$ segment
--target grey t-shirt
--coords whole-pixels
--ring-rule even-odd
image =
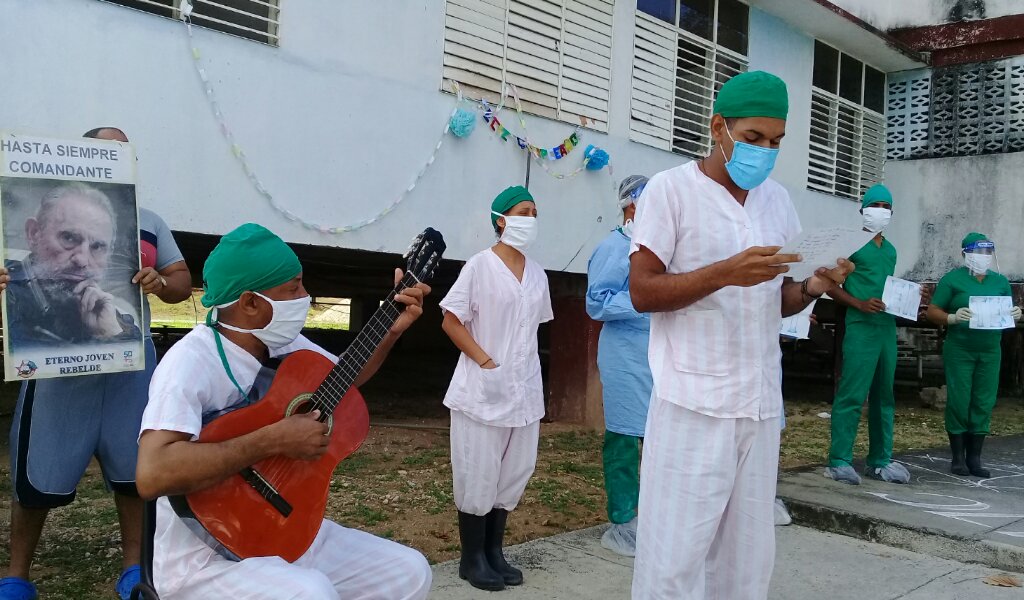
[[[152,211],[139,207],[140,248],[142,268],[151,267],[159,271],[177,262],[185,260],[175,241],[169,228],[162,218]],[[143,296],[143,320],[145,337],[151,337],[150,326],[150,308],[147,295]]]

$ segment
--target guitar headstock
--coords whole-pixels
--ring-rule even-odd
[[[406,261],[406,273],[414,276],[418,282],[427,282],[432,278],[435,270],[442,257],[446,247],[442,234],[436,230],[428,227],[414,239],[404,257]]]

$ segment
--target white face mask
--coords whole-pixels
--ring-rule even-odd
[[[863,213],[863,228],[872,233],[878,233],[884,230],[891,220],[892,210],[878,207],[867,207],[862,209]]]
[[[622,233],[631,239],[634,229],[634,222],[631,218],[625,222],[621,228]]]
[[[973,275],[982,275],[986,273],[991,265],[994,255],[990,254],[972,253],[964,253],[965,265]]]
[[[264,327],[260,329],[242,329],[223,323],[218,323],[223,328],[242,333],[250,333],[260,340],[270,349],[278,349],[291,343],[298,337],[305,323],[311,303],[311,296],[306,296],[298,299],[281,301],[271,299],[255,291],[254,293],[270,303],[272,308],[272,317],[270,322]]]
[[[536,217],[516,216],[508,216],[494,213],[505,220],[505,225],[501,235],[499,241],[525,254],[528,249],[536,239],[538,232],[538,225]]]

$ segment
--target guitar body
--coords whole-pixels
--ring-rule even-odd
[[[332,474],[339,463],[361,445],[369,432],[369,416],[364,400],[356,388],[351,387],[328,420],[330,441],[326,453],[315,461],[306,461],[277,456],[257,463],[251,467],[275,490],[291,509],[286,516],[240,474],[236,474],[216,485],[184,497],[188,512],[223,548],[236,557],[279,556],[291,563],[302,556],[311,545],[320,528],[325,511]],[[197,442],[221,442],[247,434],[278,421],[296,412],[308,412],[308,400],[336,365],[318,352],[302,350],[293,353],[283,360],[266,395],[256,403],[221,416],[205,426]],[[180,515],[181,498],[171,499]]]

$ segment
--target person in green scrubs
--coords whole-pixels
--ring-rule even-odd
[[[885,306],[881,299],[886,278],[894,274],[897,257],[897,250],[882,233],[891,218],[893,201],[891,193],[884,185],[875,184],[863,195],[861,212],[865,230],[877,234],[849,258],[856,266],[842,287],[836,286],[827,293],[837,302],[847,307],[842,372],[838,390],[833,402],[831,425],[831,444],[825,476],[843,483],[859,486],[861,478],[852,465],[854,444],[865,398],[869,399],[869,450],[865,475],[888,482],[909,483],[909,472],[900,464],[892,461],[893,435],[895,407],[893,390],[897,351],[895,316],[884,312]]]
[[[972,314],[969,305],[971,296],[1012,296],[1008,278],[988,268],[994,257],[995,245],[982,234],[973,231],[961,241],[965,265],[949,272],[938,283],[927,313],[929,321],[949,328],[942,348],[947,385],[947,401],[945,420],[952,456],[951,473],[989,478],[991,473],[981,465],[981,454],[984,440],[990,429],[991,412],[995,406],[999,383],[1002,330],[970,329]],[[1014,322],[1021,320],[1022,308],[1014,306],[1011,311]]]

